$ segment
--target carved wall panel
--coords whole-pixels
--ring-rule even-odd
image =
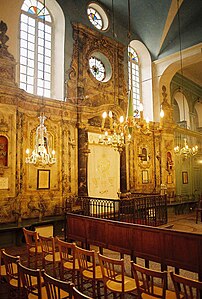
[[[124,54],[125,46],[102,35],[98,32],[88,28],[80,24],[73,24],[74,38],[74,47],[71,68],[68,73],[67,84],[67,101],[74,103],[78,103],[83,105],[96,107],[105,104],[111,104],[120,105],[122,109],[126,109],[127,104],[126,87],[124,75],[124,68],[123,64],[124,60]],[[110,63],[112,70],[111,79],[107,82],[100,82],[96,80],[90,72],[89,67],[89,58],[94,52],[99,52],[106,56]]]

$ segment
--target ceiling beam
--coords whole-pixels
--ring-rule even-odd
[[[178,0],[172,0],[168,14],[165,24],[161,39],[159,47],[159,49],[158,53],[160,53],[161,48],[166,37],[173,21],[178,11]],[[179,9],[180,7],[184,0],[179,0]]]

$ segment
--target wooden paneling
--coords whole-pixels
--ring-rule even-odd
[[[191,271],[199,274],[199,279],[202,279],[202,235],[171,230],[139,225],[136,224],[124,223],[109,220],[97,219],[68,213],[67,216],[68,233],[67,238],[80,239],[86,240],[87,244],[98,245],[122,253],[131,254],[135,257],[145,258],[145,260],[154,261],[164,265],[173,266],[177,268]]]

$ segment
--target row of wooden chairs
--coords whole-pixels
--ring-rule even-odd
[[[160,298],[179,299],[183,298],[186,299],[199,298],[199,294],[202,289],[202,282],[187,279],[171,272],[171,277],[175,288],[175,292],[166,290],[168,275],[168,271],[156,271],[143,267],[131,262],[132,273],[134,278],[125,275],[124,260],[111,259],[98,253],[98,255],[92,250],[87,250],[79,247],[74,243],[70,243],[63,241],[58,238],[52,238],[50,247],[52,250],[47,247],[46,254],[43,253],[43,247],[42,245],[43,265],[45,268],[45,260],[51,261],[53,262],[53,269],[57,269],[55,265],[56,260],[60,260],[60,280],[71,280],[72,283],[80,288],[83,293],[84,290],[85,282],[91,283],[92,297],[96,298],[101,296],[100,289],[101,282],[104,282],[104,295],[106,299],[109,292],[120,294],[122,298],[124,298],[124,294],[134,292],[138,293],[138,299],[145,298]],[[36,239],[44,242],[50,238],[36,236]],[[55,240],[59,251],[56,255],[55,248]],[[180,282],[183,284],[182,290],[179,288]],[[53,256],[51,260],[49,256],[50,252]],[[99,264],[96,263],[96,257],[99,261]],[[196,289],[194,293],[191,286]],[[38,240],[35,246],[39,246]],[[190,286],[188,291],[186,285]],[[35,252],[39,253],[38,248]],[[184,295],[182,296],[182,291]],[[53,273],[55,275],[54,270]]]
[[[67,298],[82,299],[91,299],[91,298],[83,294],[75,287],[73,283],[59,280],[47,274],[44,270],[36,269],[32,269],[25,266],[21,263],[20,256],[13,256],[7,253],[2,248],[1,252],[2,258],[4,262],[6,275],[8,284],[10,288],[10,298],[18,298],[39,299],[63,299]]]

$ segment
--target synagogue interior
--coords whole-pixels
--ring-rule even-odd
[[[133,276],[128,278],[130,289],[118,286],[111,290],[104,278],[104,293],[99,295],[100,289],[97,285],[102,279],[93,280],[91,291],[84,292],[88,297],[79,298],[112,298],[108,291],[117,292],[124,298],[134,298],[124,294],[136,290],[134,297],[140,299],[144,290],[138,291],[136,276],[138,269],[135,264],[138,258],[143,259],[145,268],[157,268],[152,263],[158,263],[162,272],[168,272],[168,267],[173,267],[171,276],[167,274],[174,284],[172,294],[160,298],[179,298],[172,297],[177,288],[175,284],[175,274],[180,274],[179,269],[191,272],[198,285],[199,298],[202,298],[202,262],[200,254],[202,247],[201,235],[202,229],[202,47],[201,35],[202,2],[198,0],[143,0],[97,0],[93,1],[83,0],[0,0],[0,244],[2,260],[6,266],[6,254],[21,254],[20,247],[26,246],[22,254],[26,267],[31,267],[26,231],[37,232],[42,252],[42,269],[46,266],[43,251],[43,235],[51,238],[52,246],[60,249],[60,276],[55,273],[55,256],[50,274],[63,280],[62,242],[72,241],[89,251],[92,245],[100,252],[96,258],[104,266],[103,249],[119,253],[121,258],[128,254],[134,263],[130,265]],[[186,229],[177,231],[174,224],[169,222],[174,215],[186,219],[191,218],[193,230]],[[76,268],[68,285],[69,298],[76,298],[74,284],[82,294],[84,288],[76,279]],[[33,268],[37,268],[37,254],[35,246]],[[22,295],[19,284],[15,293],[19,299]],[[46,292],[43,298],[57,299]],[[77,247],[77,259],[82,254]],[[40,272],[45,282],[47,275]],[[18,270],[23,272],[21,261]],[[3,283],[9,283],[8,276]],[[79,275],[83,278],[82,268]],[[36,235],[31,235],[32,242]],[[166,289],[170,284],[164,283]]]

